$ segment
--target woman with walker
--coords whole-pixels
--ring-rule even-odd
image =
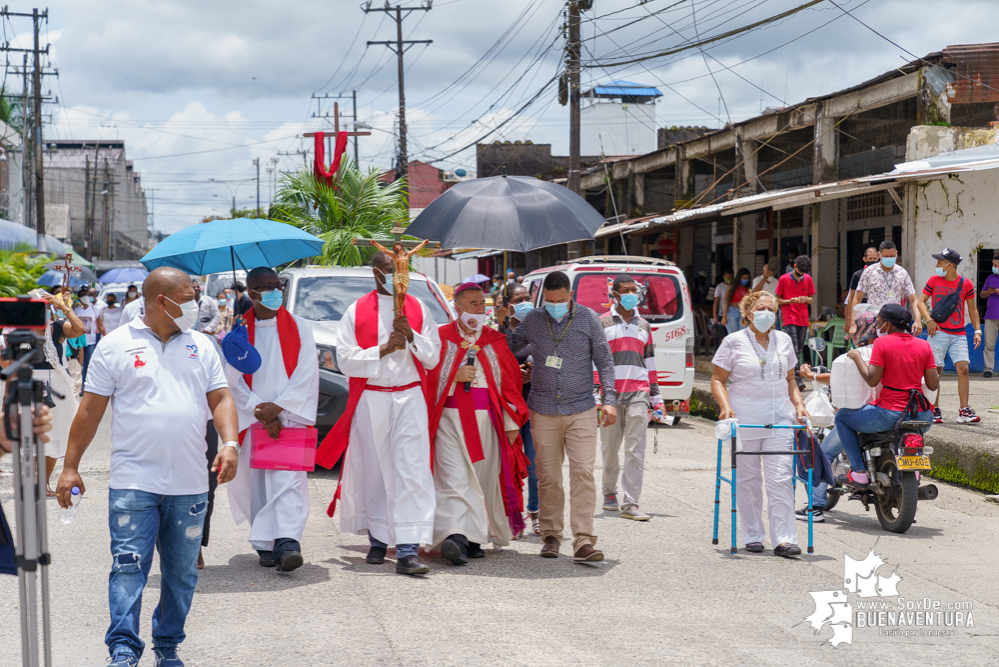
[[[739,306],[742,324],[747,328],[724,338],[713,359],[712,392],[720,407],[720,419],[737,419],[744,424],[769,425],[791,425],[806,419],[808,415],[795,380],[797,357],[790,336],[774,329],[777,308],[776,297],[768,292],[754,292],[744,296]],[[736,479],[738,509],[742,517],[741,531],[746,550],[756,554],[764,551],[765,528],[762,519],[763,479],[765,475],[770,533],[775,555],[787,557],[799,555],[801,550],[797,543],[797,528],[794,514],[793,457],[789,455],[742,456]],[[794,429],[740,428],[737,432],[742,452],[792,451],[794,442]]]

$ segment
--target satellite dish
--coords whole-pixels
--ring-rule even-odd
[[[464,178],[467,174],[466,170],[460,168],[455,170],[454,174],[460,178]]]

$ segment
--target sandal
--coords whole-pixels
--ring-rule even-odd
[[[539,512],[528,512],[532,522],[532,530],[535,535],[541,535],[540,525],[539,520]]]
[[[57,493],[47,484],[46,487],[46,496],[49,497],[56,497]]]

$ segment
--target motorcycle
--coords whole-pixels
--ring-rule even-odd
[[[923,433],[933,425],[930,421],[903,420],[892,430],[876,433],[859,433],[860,443],[869,482],[867,486],[859,488],[849,482],[828,487],[825,511],[831,510],[843,496],[863,503],[866,512],[873,506],[882,528],[888,532],[905,533],[914,522],[918,500],[928,501],[938,498],[938,488],[933,484],[922,484],[922,473],[931,469],[929,456],[933,453],[933,447],[924,443]],[[844,454],[840,453],[832,463],[834,478],[838,480],[850,470],[850,465]],[[822,347],[821,343],[809,341],[809,347],[816,351],[814,347]]]

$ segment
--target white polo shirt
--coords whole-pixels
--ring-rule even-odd
[[[123,326],[135,319],[144,315],[144,298],[141,297],[125,305],[122,308],[122,314],[119,326]]]
[[[165,344],[137,317],[101,339],[94,352],[87,376],[85,391],[102,396],[110,396],[113,413],[112,428],[112,446],[109,487],[113,489],[134,489],[161,495],[192,495],[208,492],[208,471],[206,459],[206,425],[211,416],[206,394],[227,385],[222,365],[215,346],[207,335],[193,331],[177,334]]]

